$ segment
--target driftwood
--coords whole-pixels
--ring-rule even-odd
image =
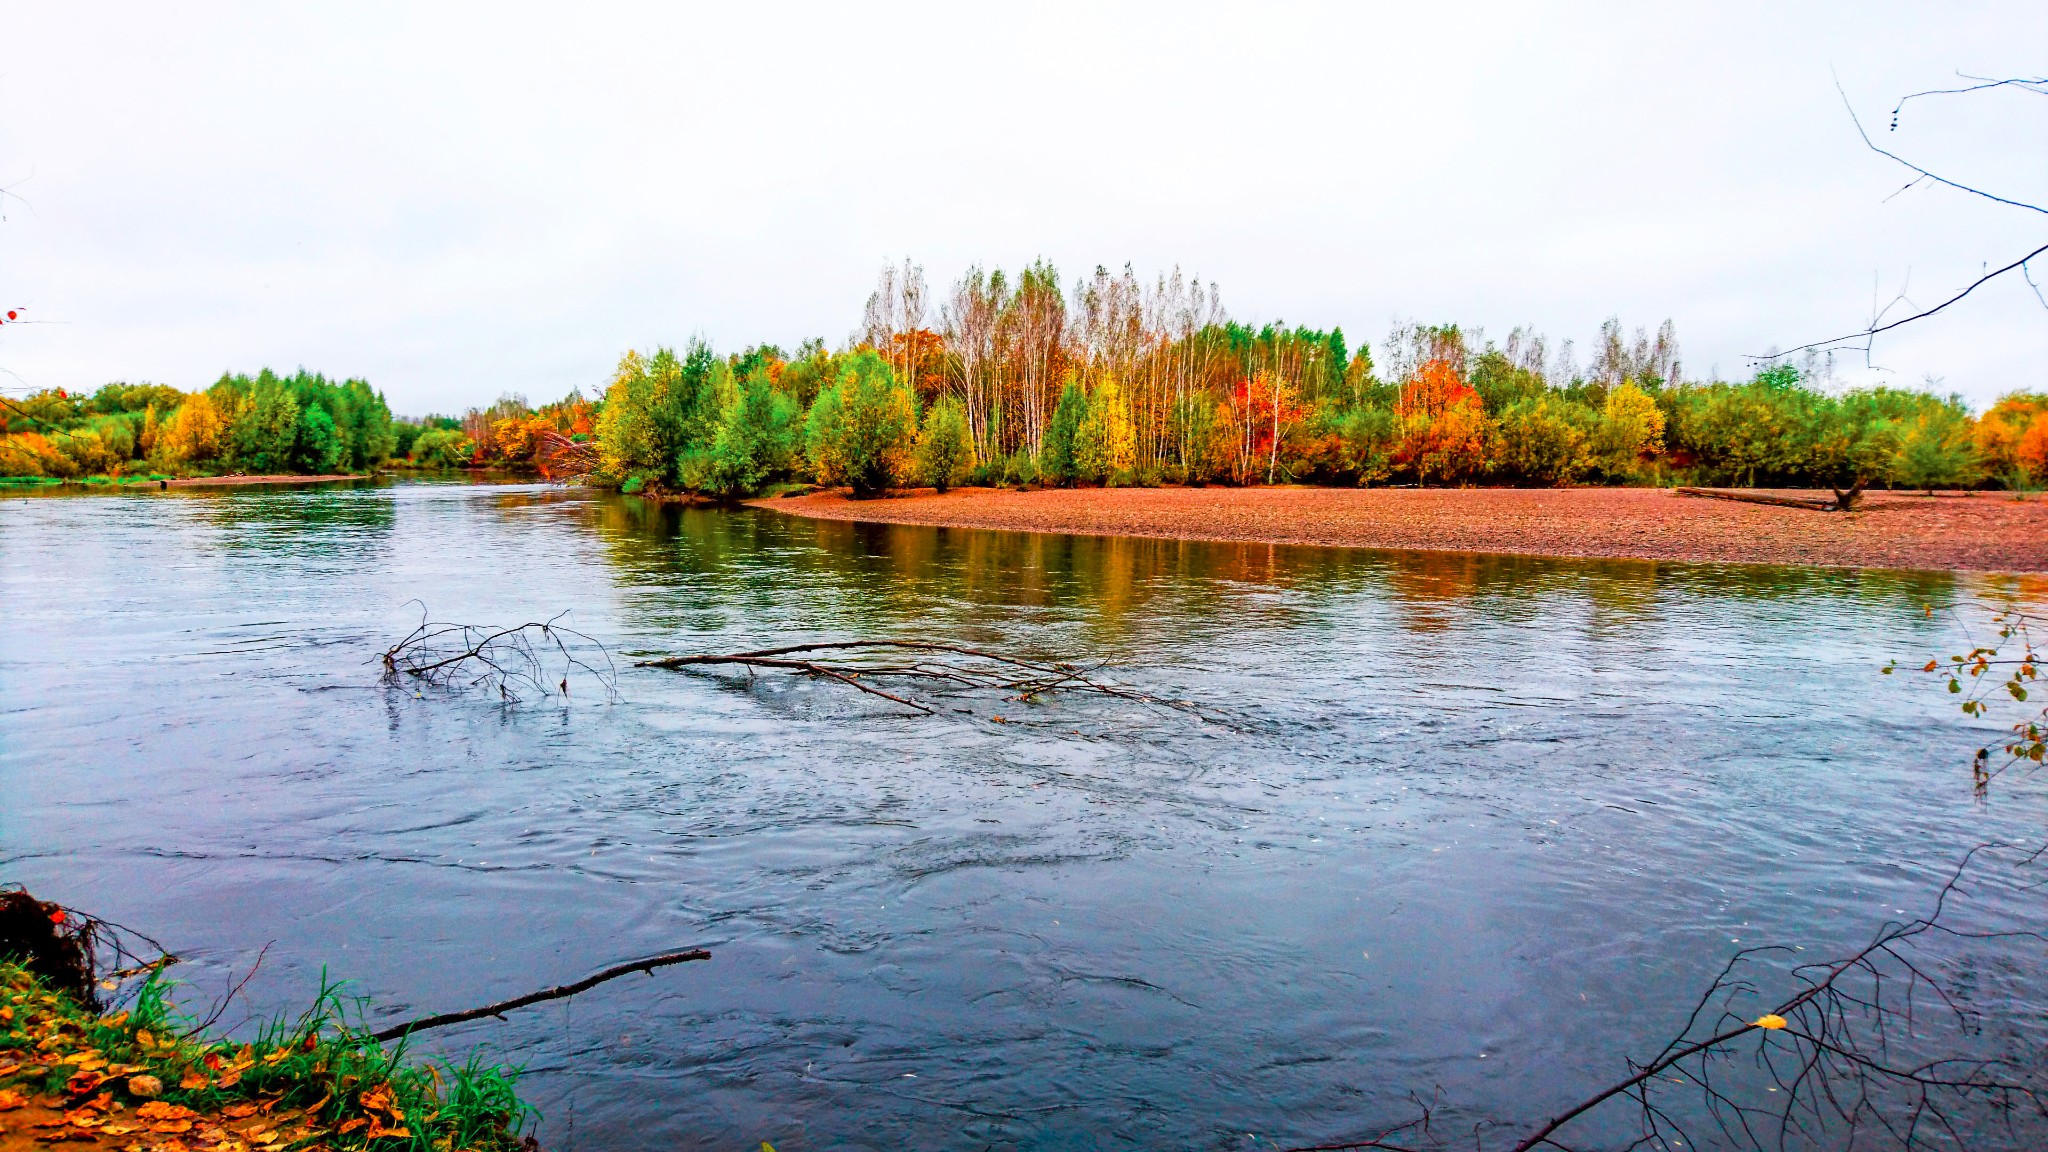
[[[701,949],[692,949],[649,957],[605,969],[582,980],[468,1010],[427,1016],[376,1031],[370,1037],[380,1042],[398,1039],[420,1031],[488,1017],[501,1017],[504,1012],[533,1004],[573,996],[607,981],[636,972],[651,972],[656,968],[680,963],[711,959],[711,952]]]
[[[1085,693],[1186,712],[1214,720],[1188,701],[1164,698],[1098,676],[1103,665],[1026,659],[956,644],[927,641],[872,639],[795,644],[738,653],[667,656],[638,662],[635,666],[677,670],[730,666],[780,671],[832,680],[928,715],[939,711],[933,704],[874,686],[873,679],[925,684],[941,691],[981,690],[1015,693],[1022,702],[1057,693]],[[820,655],[833,652],[853,654],[853,660],[829,660]]]
[[[1848,508],[1853,508],[1855,500],[1860,493],[1860,486],[1847,492],[1838,492],[1835,500],[1775,495],[1747,490],[1718,489],[1694,487],[1679,487],[1674,490],[1680,495],[1720,499],[1764,505],[1819,511],[1842,511],[1846,500]]]
[[[429,621],[424,607],[420,625],[381,655],[385,681],[395,684],[403,678],[454,690],[479,689],[496,692],[507,703],[529,694],[569,696],[571,675],[580,673],[595,679],[608,697],[616,694],[616,673],[609,654],[601,643],[560,623],[568,612],[507,628]]]

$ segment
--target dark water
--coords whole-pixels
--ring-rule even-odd
[[[1956,854],[1982,839],[2036,836],[2048,806],[2028,779],[1972,801],[1964,758],[1977,741],[1944,696],[1875,669],[1951,642],[1953,625],[1921,608],[2041,596],[2017,583],[1927,575],[1360,552],[820,524],[758,512],[689,511],[533,487],[401,486],[0,500],[0,879],[143,929],[194,961],[181,969],[200,1003],[273,943],[249,996],[259,1012],[301,1004],[323,968],[352,980],[391,1018],[509,996],[648,952],[704,943],[716,958],[437,1036],[443,1051],[481,1045],[523,1061],[551,1148],[1241,1148],[1336,1138],[1407,1118],[1410,1094],[1441,1090],[1446,1124],[1528,1121],[1583,1095],[1677,1028],[1702,982],[1743,944],[1786,941],[1824,953],[1922,905]],[[1245,717],[1241,730],[1121,704],[975,702],[977,714],[913,718],[834,686],[626,671],[617,700],[513,708],[379,687],[371,656],[413,622],[419,598],[440,618],[509,623],[558,612],[620,650],[718,650],[810,636],[936,636],[1117,662],[1124,678]]]

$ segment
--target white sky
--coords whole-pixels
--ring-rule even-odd
[[[1834,87],[1836,76],[1877,134],[1898,96],[1970,73],[2048,72],[2048,4],[2004,4],[1158,5],[582,5],[91,5],[0,2],[0,184],[12,189],[0,228],[0,303],[43,323],[0,329],[0,386],[88,388],[116,379],[201,387],[224,370],[298,367],[369,378],[402,413],[455,409],[518,390],[537,400],[601,386],[622,350],[705,335],[720,348],[848,335],[883,262],[912,255],[941,292],[970,261],[1011,268],[1043,254],[1071,280],[1100,263],[1213,277],[1238,318],[1331,326],[1378,343],[1394,318],[1461,322],[1500,337],[1518,323],[1586,344],[1610,314],[1632,327],[1675,319],[1690,375],[1744,373],[1743,356],[1860,328],[1878,291],[1930,303],[2048,239],[2048,218],[1931,189],[1887,199],[1906,174],[1861,148]],[[1916,385],[1931,373],[1981,405],[2007,389],[2048,387],[2048,312],[2016,277],[1878,346],[1891,380]],[[2048,97],[1999,94],[1913,103],[1895,142],[1930,165],[2037,202],[2048,201]]]

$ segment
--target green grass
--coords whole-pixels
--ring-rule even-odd
[[[246,1043],[209,1036],[171,1009],[170,984],[149,973],[125,1009],[105,1016],[47,988],[24,968],[0,961],[0,1090],[38,1091],[87,1120],[135,1125],[145,1121],[121,1116],[143,1106],[136,1078],[154,1075],[162,1085],[150,1134],[232,1126],[251,1147],[273,1152],[288,1149],[374,1149],[378,1152],[506,1152],[519,1148],[521,1131],[535,1116],[516,1094],[517,1069],[489,1064],[477,1052],[461,1063],[408,1058],[403,1041],[388,1047],[370,1038],[361,1001],[325,978],[310,1008],[296,1017],[271,1020]],[[197,1114],[180,1120],[179,1108]]]

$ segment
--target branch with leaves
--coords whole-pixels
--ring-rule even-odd
[[[2013,609],[1993,615],[1991,622],[1998,640],[1994,643],[1975,643],[1967,652],[1929,660],[1914,671],[1944,682],[1948,692],[1963,697],[1959,707],[1966,716],[1988,718],[1994,706],[2024,705],[2020,718],[2011,724],[2011,736],[2003,746],[2007,760],[1993,769],[1990,747],[1979,748],[1973,762],[1974,785],[1981,794],[1993,777],[2020,763],[2042,764],[2048,753],[2048,704],[2035,713],[2030,699],[2045,658],[2034,630],[2048,624],[2048,619]],[[1901,667],[1895,660],[1880,670],[1884,675],[1892,675]]]

